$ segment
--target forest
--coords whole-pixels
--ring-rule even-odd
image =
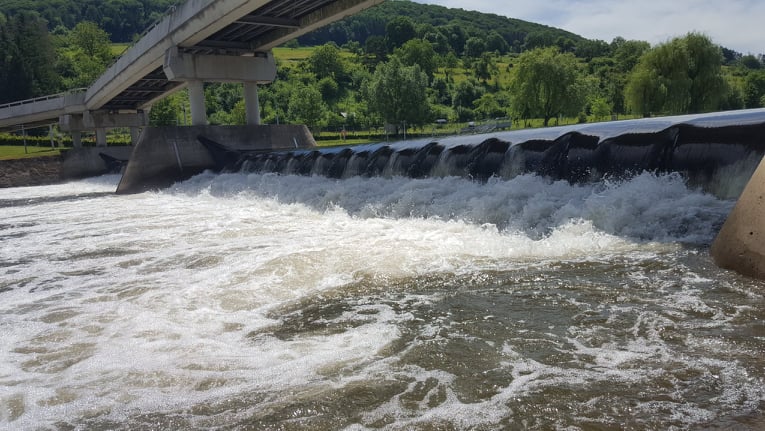
[[[654,47],[644,41],[617,38],[611,41],[589,40],[562,30],[505,17],[400,0],[389,0],[381,5],[318,30],[275,50],[278,66],[277,81],[261,88],[261,111],[266,123],[307,123],[316,134],[378,129],[391,124],[396,132],[407,126],[422,129],[445,121],[454,124],[511,117],[515,127],[607,120],[613,118],[693,113],[765,106],[765,68],[762,55],[742,54],[715,44],[707,35],[695,33],[678,36]],[[0,7],[0,104],[89,85],[133,41],[172,4],[172,0],[109,0],[105,1],[29,0],[5,0]],[[205,86],[209,121],[214,124],[244,124],[244,108],[241,85],[210,83]],[[154,104],[150,118],[154,125],[187,123],[188,104],[182,91]]]

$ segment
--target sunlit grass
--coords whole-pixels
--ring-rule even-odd
[[[314,50],[315,49],[312,47],[286,48],[280,47],[282,48],[274,48],[273,53],[275,58],[283,62],[299,62],[305,60],[310,57]]]
[[[110,46],[110,51],[112,55],[116,57],[122,55],[127,49],[130,45],[131,44],[125,43],[112,43]]]
[[[58,148],[54,149],[50,147],[27,146],[26,151],[24,146],[0,146],[0,160],[6,160],[38,157],[47,156],[55,156],[60,154],[60,149]]]

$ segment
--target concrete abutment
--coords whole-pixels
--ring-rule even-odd
[[[315,148],[316,144],[308,128],[302,125],[248,125],[246,126],[186,126],[148,127],[144,129],[139,143],[135,145],[117,189],[117,194],[128,194],[166,187],[207,170],[216,169],[217,165],[207,148],[198,141],[200,136],[235,150],[246,151],[262,151]]]
[[[716,264],[723,268],[733,270],[744,275],[760,279],[765,279],[765,159],[763,159],[740,196],[736,204],[726,220],[711,247],[710,252]]]

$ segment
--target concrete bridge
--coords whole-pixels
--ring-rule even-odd
[[[257,85],[272,82],[276,75],[276,66],[270,49],[306,33],[382,2],[384,0],[190,0],[171,9],[170,13],[152,27],[88,88],[0,106],[0,130],[58,122],[62,130],[72,133],[74,147],[80,147],[81,131],[96,131],[97,146],[106,146],[106,128],[129,127],[135,144],[138,138],[138,129],[148,124],[147,112],[154,102],[184,87],[189,91],[192,125],[207,124],[203,87],[204,82],[243,82],[248,125],[260,125]]]

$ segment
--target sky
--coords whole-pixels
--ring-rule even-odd
[[[598,39],[610,42],[619,35],[627,39],[645,40],[654,45],[694,31],[708,35],[714,43],[745,54],[756,54],[765,53],[765,1],[761,0],[455,0],[414,0],[420,3],[436,4],[448,7],[492,13],[564,29],[590,39]]]

